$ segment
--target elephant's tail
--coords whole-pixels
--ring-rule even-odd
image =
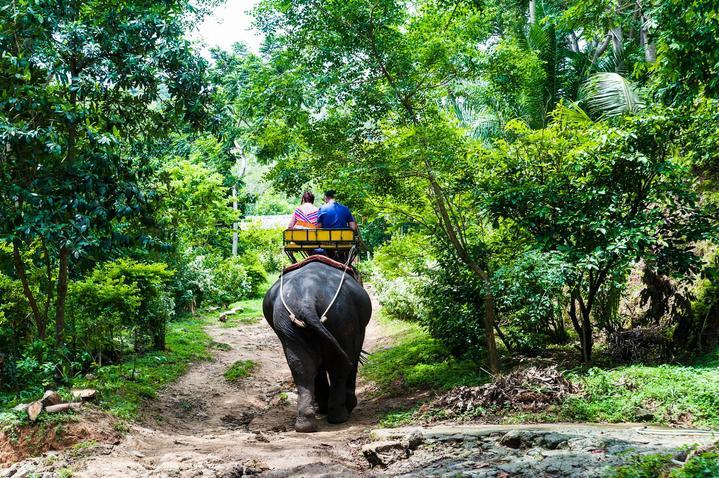
[[[314,331],[327,343],[332,347],[339,356],[350,368],[354,365],[345,351],[341,346],[337,340],[327,328],[316,313],[310,313],[305,317],[305,321],[308,327]]]

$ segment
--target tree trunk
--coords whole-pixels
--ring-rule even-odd
[[[500,369],[495,337],[494,331],[495,323],[495,313],[494,298],[490,291],[485,294],[485,322],[484,326],[485,330],[485,338],[488,356],[488,364],[491,372],[494,374],[498,373]],[[488,282],[485,287],[489,288]]]
[[[529,23],[532,25],[536,24],[536,0],[529,0]]]
[[[57,285],[56,310],[55,313],[55,331],[56,347],[61,351],[64,347],[65,306],[68,284],[69,260],[69,249],[65,246],[61,246],[59,252],[59,265]]]
[[[13,256],[16,273],[22,284],[24,294],[31,308],[38,334],[39,340],[44,340],[46,336],[46,322],[39,308],[35,297],[30,287],[26,273],[24,264],[21,257],[20,248],[21,244],[20,239],[13,239]]]
[[[583,335],[583,352],[583,358],[586,363],[590,363],[592,358],[593,340],[593,331],[588,309],[582,312],[582,317],[583,323],[582,327]]]

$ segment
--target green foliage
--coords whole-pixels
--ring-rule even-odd
[[[127,259],[121,259],[116,261],[103,263],[86,278],[71,285],[69,301],[71,305],[70,317],[75,337],[82,349],[90,353],[98,364],[103,364],[103,353],[112,360],[125,353],[125,344],[132,344],[133,351],[141,351],[150,346],[161,350],[164,346],[165,326],[175,313],[172,295],[168,294],[167,287],[173,275],[166,264],[146,264]]]
[[[719,476],[719,453],[712,451],[697,454],[690,457],[684,464],[679,465],[672,460],[672,454],[659,454],[639,455],[632,457],[632,463],[615,468],[608,474],[608,478],[707,478]]]
[[[203,331],[204,321],[200,319],[190,319],[169,323],[165,350],[126,356],[124,363],[100,367],[94,371],[91,378],[80,378],[73,381],[73,386],[95,388],[99,391],[101,406],[120,418],[127,419],[136,419],[142,401],[156,396],[157,391],[184,374],[189,364],[198,360],[206,360],[211,358],[210,348],[212,339]]]
[[[521,255],[507,265],[499,268],[493,276],[492,286],[496,302],[499,324],[505,332],[506,345],[514,351],[526,353],[536,352],[543,349],[551,342],[563,342],[568,337],[564,328],[564,288],[568,266],[562,262],[562,255],[551,252],[543,253],[532,251]]]
[[[455,356],[470,355],[475,359],[482,358],[485,333],[482,318],[484,314],[484,285],[475,279],[473,272],[458,264],[453,256],[445,251],[440,257],[437,266],[432,268],[429,272],[430,281],[424,289],[424,302],[426,310],[422,323],[433,337],[437,339]]]
[[[380,350],[371,354],[366,365],[361,369],[364,376],[376,383],[381,394],[390,394],[404,391],[430,388],[443,390],[462,385],[477,385],[486,380],[486,374],[480,370],[477,363],[466,358],[460,359],[453,357],[439,341],[430,337],[428,333],[417,325],[394,321],[389,321],[388,329],[393,330],[397,342],[392,347]]]
[[[690,248],[695,242],[709,237],[712,230],[710,216],[699,201],[691,178],[671,147],[677,136],[669,115],[654,111],[625,119],[617,126],[568,117],[560,110],[554,122],[541,131],[532,131],[524,124],[514,123],[510,127],[514,140],[498,142],[496,149],[488,154],[487,166],[493,169],[488,206],[496,220],[508,220],[518,237],[530,233],[534,242],[532,247],[542,251],[556,251],[567,266],[566,283],[570,290],[570,317],[580,338],[585,361],[591,359],[593,309],[600,295],[613,288],[621,288],[632,263],[641,258],[648,262],[660,264],[667,274],[683,275],[699,271],[701,260]],[[600,326],[612,331],[613,325],[600,322]]]
[[[208,157],[199,156],[194,161],[190,159],[172,158],[165,163],[157,178],[156,189],[161,206],[157,213],[159,224],[163,231],[167,231],[169,241],[177,244],[181,248],[198,249],[209,252],[229,242],[231,235],[231,225],[239,219],[237,213],[233,211],[229,198],[229,189],[224,186],[225,178],[207,163],[213,156]]]
[[[658,423],[678,423],[704,427],[719,427],[719,415],[718,410],[719,384],[719,357],[716,353],[691,366],[673,365],[645,366],[635,365],[609,370],[594,368],[583,374],[575,374],[572,379],[580,384],[585,392],[583,396],[571,398],[563,405],[561,413],[567,418],[580,421],[634,422],[643,420]]]
[[[251,360],[241,360],[233,363],[223,374],[225,379],[230,382],[236,382],[243,378],[248,377],[259,365],[255,361]]]

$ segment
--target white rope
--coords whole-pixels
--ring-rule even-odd
[[[307,325],[302,321],[297,319],[295,314],[291,310],[286,303],[284,299],[283,293],[283,289],[284,267],[281,272],[280,287],[280,295],[281,301],[283,305],[289,314],[290,320],[298,326],[303,328]]]
[[[341,280],[338,287],[336,292],[330,303],[324,312],[321,317],[321,322],[324,323],[327,319],[326,314],[327,314],[337,298],[344,282],[347,270],[348,267],[353,255],[354,246],[348,253],[348,258],[345,264]]]
[[[349,251],[347,260],[344,266],[342,277],[336,292],[330,303],[324,312],[321,317],[321,322],[325,323],[327,319],[326,315],[332,307],[338,296],[344,282],[348,267],[353,255],[354,245],[351,251]],[[282,303],[289,315],[290,320],[298,326],[303,328],[307,326],[304,321],[297,319],[296,315],[291,310],[284,300],[283,287],[284,267],[281,272],[280,283],[280,298]]]

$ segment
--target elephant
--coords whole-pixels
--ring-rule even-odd
[[[358,402],[355,393],[357,372],[366,329],[372,313],[372,305],[369,295],[359,282],[348,273],[324,262],[316,261],[307,263],[284,274],[282,288],[279,279],[267,292],[263,301],[263,312],[266,319],[280,340],[297,389],[298,398],[295,428],[298,432],[317,432],[316,414],[326,414],[329,423],[344,423]],[[338,296],[326,314],[326,321],[321,320],[321,316],[330,304],[336,292]],[[347,274],[339,291],[338,290],[343,274]],[[280,294],[280,289],[287,307],[283,303]],[[294,314],[294,321],[288,310]]]

